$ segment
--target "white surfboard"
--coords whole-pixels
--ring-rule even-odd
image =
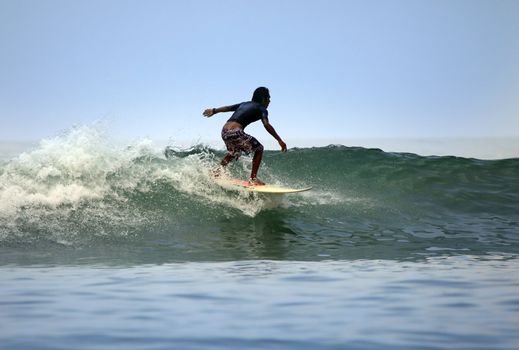
[[[298,188],[291,188],[273,185],[251,185],[248,181],[236,179],[221,177],[215,178],[215,182],[219,185],[224,188],[231,189],[244,189],[248,191],[253,192],[275,194],[283,194],[303,192],[312,189],[312,187]]]

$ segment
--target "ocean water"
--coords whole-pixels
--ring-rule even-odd
[[[449,156],[425,156],[338,145],[291,149],[288,153],[266,152],[259,177],[266,182],[292,186],[314,186],[311,191],[279,198],[222,189],[211,180],[210,172],[224,152],[206,146],[158,148],[146,140],[120,146],[103,132],[93,128],[81,127],[43,141],[21,154],[0,155],[0,349],[518,349],[519,344],[519,159],[482,160]],[[252,161],[246,156],[229,168],[229,175],[246,178]]]

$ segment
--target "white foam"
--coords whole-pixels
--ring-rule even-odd
[[[150,154],[149,142],[141,141],[129,147],[119,147],[110,141],[105,132],[101,128],[84,126],[75,128],[64,134],[41,141],[38,147],[22,154],[8,162],[0,176],[0,219],[7,220],[14,220],[21,210],[38,207],[56,208],[64,205],[74,207],[86,201],[99,200],[109,196],[117,196],[113,189],[114,182],[109,178],[126,169],[132,169],[133,162],[137,157]],[[142,178],[143,174],[133,174],[134,176],[121,176],[121,181],[116,182],[118,187],[134,188]]]
[[[82,199],[102,196],[103,187],[101,173],[107,164],[98,164],[103,157],[99,157],[99,147],[95,153],[92,148],[95,144],[99,144],[99,136],[91,130],[79,129],[74,129],[71,133],[51,139],[43,140],[38,149],[22,154],[8,163],[3,173],[0,177],[0,215],[9,214],[18,207],[36,204],[57,206],[62,203],[73,203]],[[85,175],[91,179],[85,179]]]

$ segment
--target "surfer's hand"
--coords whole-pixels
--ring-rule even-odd
[[[281,145],[281,150],[282,152],[286,152],[287,151],[287,147],[285,143],[285,141],[284,143],[281,139],[279,142],[280,147]]]
[[[215,113],[215,109],[213,108],[209,109],[206,109],[203,113],[204,116],[206,117],[210,117],[214,115]]]

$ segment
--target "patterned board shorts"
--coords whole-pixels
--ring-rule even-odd
[[[235,159],[239,158],[242,152],[248,154],[252,152],[261,151],[263,150],[263,146],[257,139],[252,136],[247,134],[240,128],[236,128],[234,129],[222,129],[221,136],[225,144],[228,151]]]

